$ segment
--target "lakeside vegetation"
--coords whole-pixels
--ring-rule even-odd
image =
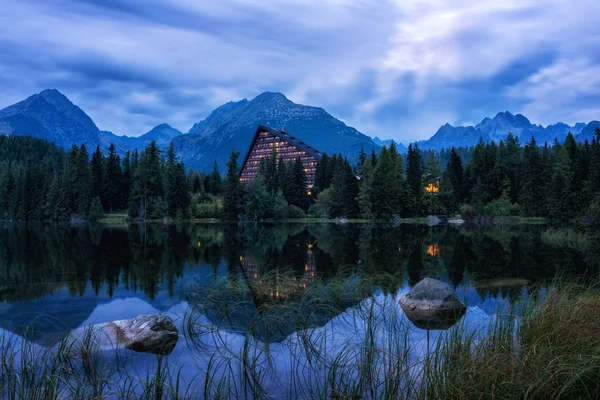
[[[181,319],[185,352],[191,356],[184,365],[171,364],[166,356],[146,358],[147,372],[132,355],[122,351],[99,351],[92,328],[81,338],[66,336],[51,348],[41,347],[24,338],[0,337],[0,392],[4,398],[101,398],[105,397],[171,399],[214,398],[410,398],[526,398],[596,398],[600,392],[600,299],[597,285],[555,283],[533,289],[525,300],[515,301],[509,310],[479,321],[461,321],[447,331],[432,331],[431,342],[422,335],[415,336],[415,329],[403,315],[393,295],[373,295],[378,282],[398,279],[393,275],[381,275],[364,278],[343,273],[327,281],[316,280],[300,292],[284,291],[277,301],[265,301],[261,293],[276,284],[295,289],[300,283],[287,274],[265,275],[261,282],[217,281],[210,288],[190,290],[190,308]],[[239,340],[233,343],[224,329],[227,321],[208,325],[202,316],[209,311],[218,316],[234,315],[241,310],[246,314],[245,328],[237,333]],[[294,332],[282,346],[278,334],[282,329]],[[323,322],[337,317],[337,322],[324,331]],[[278,358],[283,350],[286,355],[283,363]],[[137,368],[127,368],[137,362]]]

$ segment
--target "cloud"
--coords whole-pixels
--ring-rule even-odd
[[[561,59],[531,75],[526,79],[507,89],[507,94],[512,97],[523,100],[523,113],[544,124],[552,124],[558,120],[571,124],[578,122],[588,122],[592,119],[600,119],[600,66],[585,58],[576,59]]]
[[[158,123],[167,122],[184,132],[222,103],[255,96],[264,90],[281,91],[294,101],[321,107],[367,134],[406,142],[430,137],[441,124],[477,121],[505,109],[524,113],[535,122],[547,122],[558,115],[566,121],[599,119],[597,91],[600,39],[596,23],[588,16],[600,13],[600,5],[588,0],[566,1],[509,0],[502,2],[419,0],[325,0],[317,3],[305,0],[227,0],[207,2],[173,0],[137,2],[121,0],[56,0],[34,1],[4,0],[0,23],[0,107],[6,106],[48,87],[56,87],[87,112],[101,128],[120,134],[142,134]],[[564,92],[560,100],[551,97],[553,90]],[[586,86],[580,90],[570,87],[575,84]]]

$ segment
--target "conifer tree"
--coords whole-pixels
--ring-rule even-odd
[[[133,173],[133,192],[129,207],[129,215],[135,218],[147,219],[160,218],[164,217],[166,212],[166,208],[164,200],[164,182],[162,170],[160,154],[161,152],[157,146],[155,141],[152,141],[145,150],[141,153],[138,164]]]
[[[121,205],[122,175],[120,157],[116,154],[114,145],[110,143],[109,150],[109,154],[105,164],[104,185],[104,190],[105,206],[112,212]]]
[[[299,157],[297,157],[295,161],[287,166],[287,176],[284,196],[290,205],[294,205],[304,210],[307,210],[309,205],[309,198],[307,194],[306,173],[305,175],[304,167]]]
[[[92,197],[92,177],[88,160],[89,160],[87,151],[85,145],[81,145],[77,154],[75,169],[75,175],[76,179],[74,188],[74,193],[76,212],[83,216],[87,216]]]
[[[242,199],[242,192],[239,177],[239,169],[237,161],[241,153],[232,150],[227,166],[228,168],[224,183],[223,204],[223,219],[227,221],[238,221],[238,219],[244,203]]]
[[[130,198],[132,195],[132,185],[133,169],[132,165],[131,152],[127,151],[123,159],[122,164],[122,174],[120,184],[119,186],[120,190],[119,202],[118,208],[127,208],[129,204]]]
[[[407,189],[407,207],[405,207],[405,212],[411,216],[419,216],[421,211],[424,187],[422,179],[423,174],[422,157],[419,149],[417,143],[413,144],[415,145],[409,144],[407,155],[407,167],[406,171]]]
[[[313,190],[314,193],[317,194],[328,187],[327,176],[327,171],[329,168],[329,163],[330,159],[327,154],[323,154],[321,158],[318,161],[315,168],[315,180]]]
[[[277,178],[277,150],[273,149],[272,153],[265,161],[264,181],[265,187],[268,193],[274,193],[280,189],[280,185]]]
[[[97,146],[93,154],[90,162],[91,184],[91,196],[100,198],[104,206],[106,206],[106,194],[104,185],[105,175],[105,161],[104,156],[101,151],[99,146]]]
[[[167,207],[169,216],[179,218],[188,216],[190,201],[188,182],[185,174],[185,170],[183,164],[177,160],[177,158],[172,141],[168,149],[166,167]]]
[[[359,191],[358,200],[359,204],[360,214],[362,218],[371,218],[373,215],[373,210],[371,202],[371,195],[373,176],[373,169],[372,160],[368,157],[361,166],[361,178],[359,182]]]
[[[533,216],[539,213],[541,206],[541,197],[544,194],[541,192],[542,182],[542,165],[538,148],[535,140],[532,136],[532,140],[526,143],[523,154],[523,160],[521,170],[521,187],[519,201],[522,207],[524,213],[528,216]]]
[[[446,176],[449,181],[456,200],[456,205],[461,204],[464,200],[464,173],[462,161],[458,155],[454,147],[450,150],[450,157],[446,167]]]
[[[210,188],[207,188],[207,192],[208,191],[212,194],[221,194],[223,189],[223,185],[221,177],[218,166],[216,160],[215,162],[214,160],[213,169],[210,175]]]
[[[360,171],[360,168],[364,163],[367,158],[367,156],[364,150],[364,145],[362,148],[361,146],[361,151],[360,151],[358,160],[359,162],[358,166]]]
[[[590,148],[590,173],[588,178],[587,187],[589,196],[592,200],[596,198],[600,195],[600,128],[596,128],[595,132],[595,136],[592,141]]]
[[[372,185],[370,202],[372,207],[372,211],[376,218],[383,219],[387,219],[398,213],[400,207],[403,203],[403,198],[402,194],[404,181],[403,176],[402,160],[398,153],[393,158],[388,149],[384,146],[379,155],[376,166],[373,173]]]
[[[549,217],[555,220],[566,222],[571,216],[570,200],[571,192],[570,193],[571,169],[569,154],[569,148],[566,147],[558,151],[553,171],[552,178],[548,195],[549,197]]]

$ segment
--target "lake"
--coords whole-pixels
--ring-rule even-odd
[[[370,332],[371,320],[402,331],[412,344],[406,352],[407,359],[420,356],[451,330],[421,330],[408,322],[396,302],[400,296],[425,277],[437,278],[453,286],[468,309],[458,326],[480,333],[496,317],[509,311],[514,303],[527,298],[531,287],[556,278],[597,277],[599,259],[586,252],[547,246],[539,239],[545,225],[517,225],[476,228],[461,226],[391,225],[381,224],[288,223],[231,225],[227,224],[153,224],[116,227],[0,224],[0,335],[21,346],[28,342],[38,350],[52,349],[65,331],[103,322],[126,319],[145,314],[165,313],[174,319],[181,335],[175,350],[167,357],[124,351],[126,373],[119,372],[113,380],[123,383],[135,375],[142,380],[165,367],[189,389],[188,397],[251,397],[272,396],[279,398],[315,397],[344,391],[340,376],[358,376],[356,361],[365,356],[352,352],[368,339],[379,347],[388,348],[401,345],[386,342],[386,332]],[[144,389],[142,384],[131,390],[139,395]],[[117,355],[104,355],[109,365]]]

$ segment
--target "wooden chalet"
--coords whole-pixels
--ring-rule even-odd
[[[244,159],[241,170],[240,179],[243,182],[252,181],[257,175],[261,158],[269,158],[275,149],[279,161],[280,157],[285,163],[294,162],[298,156],[302,162],[306,175],[308,188],[312,187],[314,183],[316,164],[318,160],[322,157],[321,153],[306,143],[292,136],[283,130],[278,130],[267,126],[259,125],[253,138],[249,149]]]

